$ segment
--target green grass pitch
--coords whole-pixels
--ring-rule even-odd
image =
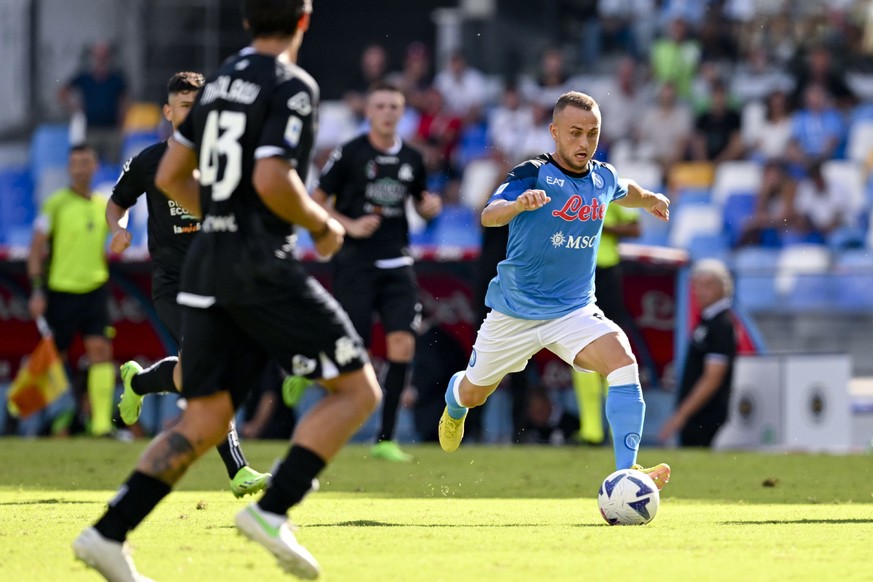
[[[392,464],[367,458],[368,446],[348,446],[321,477],[322,489],[293,511],[292,518],[300,527],[296,535],[320,561],[328,581],[441,581],[710,580],[873,580],[873,457],[743,453],[645,449],[639,458],[644,465],[665,461],[673,466],[673,479],[664,491],[656,520],[644,527],[607,527],[597,511],[596,494],[600,481],[613,470],[611,450],[567,447],[466,447],[447,455],[434,446],[408,447],[418,460],[411,464]],[[73,559],[70,543],[81,529],[93,521],[133,467],[146,442],[129,444],[100,440],[34,440],[0,439],[0,581],[95,581],[98,576]],[[193,468],[179,486],[129,538],[141,573],[161,581],[210,582],[287,579],[269,554],[236,534],[232,516],[247,502],[232,498],[218,454],[210,454]],[[285,442],[246,442],[245,449],[252,466],[265,471],[285,452]]]

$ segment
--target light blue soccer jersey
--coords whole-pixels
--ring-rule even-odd
[[[498,200],[514,201],[527,189],[543,189],[552,200],[540,209],[520,213],[510,221],[506,259],[498,264],[496,277],[489,283],[485,305],[501,313],[523,319],[545,320],[561,317],[594,301],[594,281],[596,258],[606,208],[610,202],[628,195],[626,187],[619,183],[616,171],[611,165],[591,160],[589,172],[579,174],[560,168],[547,153],[515,167],[491,197],[489,203]]]

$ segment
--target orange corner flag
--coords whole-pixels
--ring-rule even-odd
[[[13,416],[25,418],[49,405],[60,397],[68,388],[69,384],[61,358],[51,336],[43,337],[25,364],[21,367],[8,392],[8,409]]]

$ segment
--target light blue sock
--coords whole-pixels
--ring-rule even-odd
[[[644,423],[645,405],[640,384],[625,384],[627,385],[610,386],[606,401],[606,416],[610,426],[613,440],[616,469],[626,469],[635,464]]]
[[[445,395],[445,399],[449,416],[456,420],[460,420],[467,413],[468,409],[458,403],[455,393],[455,385],[459,383],[465,371],[459,371],[452,376],[449,382]]]

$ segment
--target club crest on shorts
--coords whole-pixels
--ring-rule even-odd
[[[306,376],[315,371],[317,364],[316,360],[304,356],[299,354],[295,354],[292,359],[292,374],[296,376]]]
[[[470,358],[468,365],[470,367],[474,367],[476,363],[477,355],[475,349],[473,349]]]

